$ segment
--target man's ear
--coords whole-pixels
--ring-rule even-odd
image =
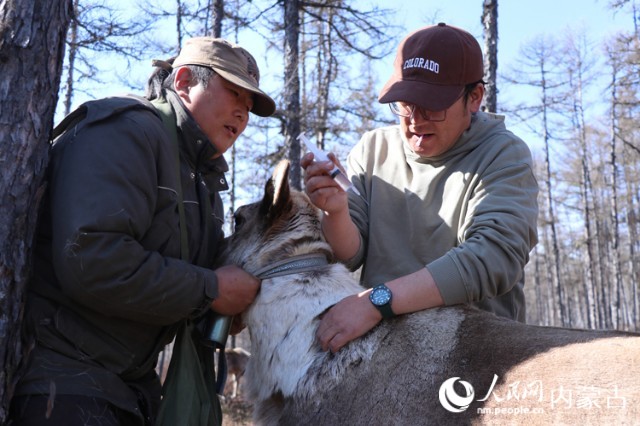
[[[471,112],[477,112],[480,108],[485,92],[485,88],[483,84],[478,83],[475,87],[469,94],[468,103],[470,107]]]
[[[177,94],[181,96],[188,96],[190,88],[193,86],[193,76],[190,69],[187,67],[180,67],[176,72],[174,78],[174,88]]]

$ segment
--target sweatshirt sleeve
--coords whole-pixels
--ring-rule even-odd
[[[488,166],[478,174],[472,177],[463,211],[459,233],[460,243],[451,249],[443,256],[426,265],[436,282],[446,305],[481,301],[507,293],[520,281],[531,250],[537,242],[537,197],[538,187],[531,165],[530,153],[524,142],[514,139],[494,156],[490,153],[477,153],[490,157]]]
[[[368,225],[369,221],[368,212],[370,192],[370,188],[367,184],[367,178],[366,171],[361,160],[363,155],[362,151],[363,141],[368,135],[366,133],[351,151],[347,159],[347,173],[352,183],[360,195],[350,191],[348,193],[350,217],[357,228],[359,232],[360,243],[358,252],[350,259],[345,264],[348,269],[352,271],[356,270],[363,264],[366,254],[366,247],[368,236]]]

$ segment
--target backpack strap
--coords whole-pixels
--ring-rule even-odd
[[[176,171],[178,202],[181,245],[181,256],[182,260],[189,262],[189,256],[188,237],[182,189],[180,167],[181,169],[179,144],[174,113],[169,103],[156,100],[151,102],[159,112],[164,125],[167,130],[169,135],[172,140],[172,148],[175,161]]]
[[[220,403],[216,395],[214,363],[215,348],[200,344],[199,332],[193,322],[187,319],[180,324],[174,345],[174,350],[162,391],[163,398],[156,422],[157,426],[181,425],[198,426],[222,425],[222,413]],[[158,110],[171,139],[176,164],[178,203],[181,243],[181,258],[189,263],[189,250],[180,171],[180,151],[174,112],[169,103],[154,99],[151,104]],[[224,370],[226,379],[226,364],[219,366],[219,370]]]
[[[51,135],[51,142],[54,141],[68,129],[75,126],[85,118],[87,114],[88,108],[86,104],[82,104],[82,105],[69,114],[56,126],[54,128]]]

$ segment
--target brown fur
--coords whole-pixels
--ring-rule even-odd
[[[429,424],[633,424],[640,420],[640,335],[630,333],[575,330],[527,325],[498,317],[486,312],[462,306],[426,310],[384,321],[363,337],[352,342],[336,354],[322,352],[314,337],[319,315],[338,300],[361,289],[342,264],[334,263],[310,272],[263,280],[260,294],[243,319],[251,332],[252,356],[245,375],[250,396],[255,402],[254,420],[259,424],[323,425],[382,424],[388,425]],[[319,224],[319,214],[305,195],[288,187],[288,164],[281,164],[267,184],[262,202],[242,207],[236,212],[237,230],[231,238],[225,257],[253,273],[266,265],[298,254],[318,252],[330,256],[330,248],[323,239]],[[441,404],[441,395],[445,395],[444,402],[460,412],[450,412]],[[453,382],[449,388],[442,385],[446,381]]]

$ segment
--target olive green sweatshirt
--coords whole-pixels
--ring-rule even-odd
[[[531,154],[526,144],[507,129],[501,116],[478,112],[474,116],[470,127],[449,151],[440,156],[427,159],[417,156],[410,148],[399,126],[386,127],[367,132],[348,156],[349,176],[363,197],[349,193],[351,217],[360,231],[362,242],[360,250],[348,263],[353,270],[363,264],[361,280],[368,287],[412,273],[424,267],[430,271],[446,305],[471,304],[502,316],[525,321],[524,287],[524,269],[531,250],[537,242],[537,184],[532,168]]]

